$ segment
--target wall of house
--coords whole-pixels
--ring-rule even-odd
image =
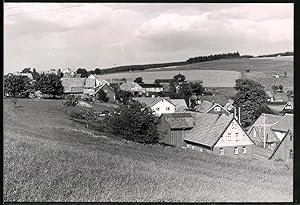
[[[252,147],[254,144],[246,133],[237,122],[236,120],[232,120],[232,121],[225,131],[222,135],[222,136],[215,145],[213,151],[214,153],[219,154],[220,147],[224,149],[224,155],[229,156],[237,156],[239,155],[248,157],[252,155]],[[238,147],[238,153],[240,154],[235,155],[233,151],[234,151],[234,147]],[[242,154],[242,148],[245,147],[247,152],[248,153]]]
[[[162,99],[162,100],[151,107],[152,110],[155,111],[156,114],[160,116],[163,113],[174,113],[175,111],[175,106],[168,101],[164,99]],[[168,111],[167,108],[170,108]],[[159,110],[156,109],[159,108]]]
[[[284,137],[286,133],[287,132],[275,131],[274,132],[281,142]]]
[[[237,146],[233,146],[215,147],[213,149],[213,153],[217,155],[220,155],[220,149],[223,148],[223,154],[224,156],[237,157],[241,157],[252,158],[252,153],[253,145],[239,145]],[[238,153],[236,155],[234,152],[235,147],[238,149]],[[245,147],[246,153],[243,153],[243,150]]]
[[[274,154],[272,158],[272,159],[276,160],[291,161],[293,160],[293,154],[290,157],[290,150],[292,150],[292,153],[294,153],[294,148],[293,144],[294,139],[293,135],[287,134],[287,136],[285,137],[280,145]]]

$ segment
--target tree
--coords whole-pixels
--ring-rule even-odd
[[[101,89],[98,93],[98,100],[104,102],[108,102],[109,98],[108,98],[106,93],[102,90]]]
[[[180,74],[175,75],[173,78],[176,83],[180,82],[184,82],[185,80],[185,76],[179,73]]]
[[[269,108],[267,104],[262,104],[255,112],[255,117],[258,118],[262,113],[269,114],[276,114],[270,107]]]
[[[87,73],[86,69],[78,68],[76,72],[77,74],[81,74],[82,79],[83,78],[88,77],[88,71]]]
[[[26,91],[30,90],[31,87],[30,80],[28,77],[12,75],[10,76],[5,76],[4,79],[4,89],[5,93],[6,93],[14,97],[15,97],[18,95],[25,94]],[[27,94],[29,94],[28,92]]]
[[[140,103],[132,100],[127,103],[122,105],[117,109],[115,113],[106,116],[104,120],[106,124],[107,129],[113,134],[119,137],[129,140],[141,143],[150,144],[157,143],[159,139],[159,132],[157,128],[157,125],[159,121],[159,118],[153,114],[152,108],[147,107]]]
[[[39,80],[40,76],[41,75],[37,72],[36,71],[35,67],[32,72],[33,79],[37,81]]]
[[[63,78],[63,73],[60,68],[59,70],[58,68],[57,74],[59,78]]]
[[[235,101],[234,102],[233,106],[242,108],[241,109],[241,120],[242,126],[247,127],[245,126],[251,125],[253,121],[257,118],[255,113],[256,113],[258,109],[266,103],[267,96],[264,90],[264,87],[259,83],[255,81],[248,79],[237,79],[236,82],[235,89],[238,91],[235,96],[231,99]]]
[[[94,72],[96,75],[101,74],[101,72],[100,68],[96,68]]]
[[[134,82],[139,84],[144,83],[143,80],[143,78],[141,77],[137,77],[134,81]]]
[[[25,68],[20,72],[23,73],[32,73],[30,66],[29,68]]]
[[[35,89],[36,90],[40,90],[43,94],[47,94],[53,96],[53,97],[56,96],[63,94],[64,87],[63,86],[60,80],[59,76],[58,76],[54,74],[46,74],[48,75],[42,74],[36,84]]]
[[[191,97],[192,93],[192,89],[189,83],[183,83],[180,87],[179,91],[179,95],[180,97],[178,98],[184,98],[188,106],[189,106],[189,98]]]
[[[272,85],[272,87],[271,87],[274,92],[278,90],[278,86],[276,85]]]
[[[201,83],[195,82],[196,83],[191,83],[190,85],[193,93],[197,94],[195,95],[200,95],[204,93],[204,89]]]
[[[117,100],[122,103],[125,103],[129,101],[133,96],[131,92],[120,90],[119,88],[114,90],[116,94],[116,100]]]
[[[74,95],[69,95],[68,97],[67,95],[66,102],[65,100],[62,104],[67,108],[71,107],[75,107],[78,103],[79,101],[79,97],[75,97]]]

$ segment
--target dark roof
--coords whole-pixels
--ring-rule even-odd
[[[198,112],[204,113],[208,111],[213,105],[213,103],[208,101],[202,101],[201,104],[200,104],[196,106],[195,105],[195,110]]]
[[[218,103],[223,106],[227,104],[225,103],[228,103],[228,99],[224,96],[216,95],[215,96],[209,95],[206,95],[202,96],[197,97],[201,100],[208,101],[212,102],[213,101],[216,103]]]
[[[211,147],[217,142],[230,123],[233,119],[232,116],[217,115],[213,114],[201,113],[193,113],[193,116],[195,120],[195,124],[194,128],[189,131],[184,139],[185,140],[199,144],[200,144]]]
[[[167,123],[170,127],[172,129],[189,129],[193,128],[194,124],[194,119],[191,114],[192,113],[167,113],[162,115],[162,119],[165,119]]]
[[[279,122],[279,123],[276,124],[272,126],[272,129],[275,130],[286,132],[289,130],[293,133],[293,121],[294,115],[292,114],[285,114]]]
[[[141,87],[146,88],[162,88],[163,86],[159,84],[144,84],[143,83],[139,84]]]

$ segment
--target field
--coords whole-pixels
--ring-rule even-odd
[[[187,80],[204,80],[204,87],[233,87],[237,78],[249,78],[257,81],[266,87],[266,90],[270,90],[273,84],[279,85],[282,84],[286,88],[293,88],[293,56],[289,57],[263,58],[241,59],[227,59],[191,64],[182,66],[148,70],[137,72],[117,73],[104,75],[104,78],[120,78],[124,77],[132,80],[137,77],[142,77],[146,83],[153,83],[155,79],[164,78],[171,78],[179,72],[184,75],[185,75]],[[285,70],[287,73],[287,78],[282,78],[276,79],[271,76],[276,74],[283,75]],[[245,70],[250,68],[251,69],[249,73],[245,72]]]
[[[280,162],[253,160],[242,160],[216,156],[206,153],[202,153],[158,145],[144,145],[107,138],[104,134],[96,134],[71,121],[64,114],[60,100],[37,100],[23,99],[18,101],[18,107],[15,107],[10,99],[4,99],[4,201],[44,201],[67,201],[71,202],[106,201],[170,201],[177,202],[181,201],[190,202],[249,201],[282,201],[292,201],[293,193],[293,172]]]

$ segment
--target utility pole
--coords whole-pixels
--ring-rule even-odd
[[[265,113],[263,114],[264,116],[264,125],[263,123],[264,129],[264,143],[263,141],[264,145],[263,143],[264,148],[266,148],[266,139],[265,126]]]
[[[239,124],[241,124],[240,115],[240,107],[238,107],[238,120]]]

